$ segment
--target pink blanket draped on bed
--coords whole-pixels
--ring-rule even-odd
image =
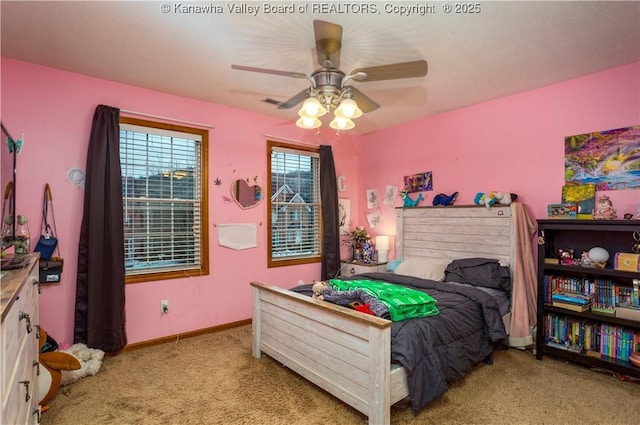
[[[514,255],[512,292],[511,321],[509,336],[509,344],[513,347],[523,348],[533,344],[532,329],[536,324],[537,302],[537,278],[532,239],[536,233],[536,223],[528,213],[525,204],[514,202],[511,206],[512,215],[515,219],[513,223],[515,227],[514,232],[515,237],[514,246],[515,251]]]

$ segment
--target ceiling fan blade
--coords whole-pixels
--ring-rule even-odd
[[[261,99],[261,102],[267,103],[273,105],[279,106],[283,103],[282,102],[272,98],[267,98]]]
[[[415,61],[363,68],[354,69],[351,73],[351,76],[360,72],[367,74],[367,77],[358,81],[366,82],[399,79],[419,77],[423,77],[427,75],[428,67],[426,60]]]
[[[305,89],[284,102],[281,102],[279,106],[278,105],[278,109],[288,109],[292,108],[304,100],[309,96],[309,89]]]
[[[342,26],[328,22],[319,20],[314,20],[314,31],[316,43],[317,56],[319,64],[323,67],[330,68],[338,68],[340,64],[340,52],[342,41],[342,36],[343,30]]]
[[[349,90],[350,90],[353,96],[353,100],[357,103],[358,107],[365,113],[371,112],[379,108],[381,106],[371,99],[356,88],[352,86],[349,86]]]
[[[294,78],[309,78],[306,74],[294,72],[274,70],[270,69],[261,68],[245,66],[237,65],[232,65],[231,68],[237,70],[241,70],[246,71],[263,73],[277,75],[286,76]]]

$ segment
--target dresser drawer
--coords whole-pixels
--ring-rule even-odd
[[[30,416],[35,397],[37,397],[37,393],[34,392],[36,388],[37,375],[36,368],[33,368],[31,351],[27,340],[25,340],[25,345],[22,346],[18,357],[26,359],[16,364],[11,377],[6,394],[6,400],[3,400],[3,415],[0,421],[3,424],[24,424]]]
[[[2,325],[2,364],[2,394],[6,390],[9,383],[10,376],[16,361],[20,357],[20,353],[25,344],[37,345],[37,329],[33,320],[37,320],[36,301],[19,295]]]
[[[342,262],[341,272],[342,276],[351,276],[356,274],[367,273],[382,272],[386,272],[386,263],[379,263],[365,264],[346,262]]]

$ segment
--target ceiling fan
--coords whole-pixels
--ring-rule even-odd
[[[361,116],[363,112],[370,112],[380,108],[378,104],[348,82],[352,80],[358,82],[366,82],[421,77],[426,76],[428,70],[427,61],[421,60],[355,69],[348,75],[339,69],[343,30],[342,26],[321,20],[313,20],[317,57],[320,67],[308,75],[303,73],[268,69],[238,65],[232,65],[233,69],[306,79],[310,80],[311,86],[285,101],[280,101],[268,98],[262,101],[276,105],[280,109],[289,109],[305,101],[299,112],[300,119],[295,123],[301,128],[318,128],[321,124],[319,117],[335,108],[335,118],[330,124],[332,128],[343,130],[354,128],[352,119]]]

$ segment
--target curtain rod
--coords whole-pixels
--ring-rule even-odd
[[[319,145],[321,144],[315,144],[307,142],[305,142],[293,139],[282,137],[270,134],[264,133],[262,133],[263,136],[269,138],[274,138],[283,141],[300,144],[308,146],[317,147],[321,146]]]
[[[120,109],[120,112],[128,114],[146,117],[168,121],[185,124],[192,125],[214,129],[215,128],[213,125],[200,123],[167,117],[156,115],[138,112],[124,109]]]

